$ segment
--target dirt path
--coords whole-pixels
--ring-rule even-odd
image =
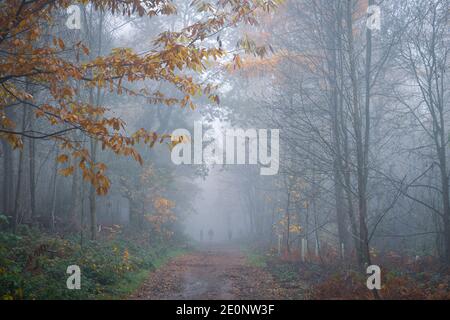
[[[244,255],[238,249],[219,247],[200,249],[172,260],[167,265],[152,273],[137,292],[129,298],[134,299],[260,299],[286,299],[286,291],[278,285],[271,275],[259,268],[249,265]]]

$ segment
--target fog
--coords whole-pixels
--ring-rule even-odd
[[[450,173],[449,169],[450,49],[450,0],[378,1],[373,0],[199,1],[99,1],[65,2],[37,7],[39,1],[11,1],[0,4],[0,261],[8,266],[1,298],[53,298],[50,284],[44,294],[34,288],[18,288],[17,283],[35,284],[35,275],[58,274],[71,259],[87,267],[91,286],[76,297],[98,298],[99,291],[117,290],[106,287],[127,278],[126,272],[153,271],[174,257],[177,271],[188,265],[200,268],[177,276],[181,292],[141,294],[150,298],[334,298],[327,288],[349,270],[365,278],[367,266],[376,265],[404,276],[398,283],[412,283],[422,297],[449,297],[448,283],[442,290],[450,263]],[[363,290],[342,289],[342,297],[379,299],[381,295],[359,282]],[[259,272],[267,274],[267,288],[247,290],[238,285],[246,275],[256,283]],[[437,279],[431,285],[419,274],[429,269]],[[269,288],[279,285],[283,295],[274,297]],[[69,293],[57,291],[55,298],[74,298]],[[238,269],[234,279],[225,277],[228,271]],[[386,298],[396,298],[394,291],[387,290]],[[96,266],[106,269],[104,279]],[[365,292],[353,297],[352,292]]]
[[[203,230],[204,236],[203,241],[209,241],[208,232],[210,229],[214,231],[213,241],[224,242],[230,241],[229,236],[229,231],[231,231],[232,240],[242,237],[248,226],[242,211],[239,194],[237,193],[230,176],[221,168],[213,167],[205,179],[197,179],[196,183],[201,191],[194,204],[195,212],[186,219],[185,226],[185,232],[194,239],[200,242],[200,231]]]

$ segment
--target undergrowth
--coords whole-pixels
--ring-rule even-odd
[[[121,298],[136,290],[142,281],[148,276],[148,272],[161,266],[171,257],[181,254],[185,250],[179,247],[172,241],[150,241],[120,234],[116,235],[113,239],[102,239],[95,241],[81,240],[79,236],[64,237],[55,235],[45,234],[40,231],[23,228],[16,234],[0,230],[0,299],[110,299]],[[69,276],[66,272],[69,265],[78,265],[81,270],[81,290],[71,290],[67,289],[66,281]]]
[[[294,295],[300,287],[298,297],[304,299],[373,299],[378,298],[385,299],[450,299],[450,270],[443,268],[437,259],[429,256],[424,256],[417,258],[390,252],[371,257],[373,262],[381,267],[381,287],[376,298],[373,291],[368,289],[366,283],[369,276],[347,261],[343,264],[337,256],[327,252],[320,259],[309,256],[306,261],[302,261],[299,252],[284,253],[279,255],[273,250],[265,254],[257,248],[244,248],[243,251],[251,265],[263,268],[271,274],[283,288],[290,289]]]

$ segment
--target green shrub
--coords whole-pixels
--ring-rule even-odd
[[[0,299],[77,299],[112,298],[129,293],[134,288],[145,278],[148,272],[158,266],[168,257],[179,253],[174,244],[166,243],[155,243],[151,245],[146,241],[137,241],[121,235],[111,240],[88,241],[80,246],[80,238],[76,236],[65,238],[43,234],[36,230],[22,228],[17,235],[6,232],[0,232]],[[68,276],[66,272],[68,265],[78,265],[81,269],[81,290],[68,290],[65,285]]]

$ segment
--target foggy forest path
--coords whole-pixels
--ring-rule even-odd
[[[239,249],[222,245],[210,245],[195,250],[179,257],[173,259],[167,264],[150,274],[148,279],[141,286],[130,298],[135,299],[172,299],[176,300],[193,299],[280,299],[287,298],[285,290],[277,283],[269,273],[260,268],[250,265],[245,256]]]

